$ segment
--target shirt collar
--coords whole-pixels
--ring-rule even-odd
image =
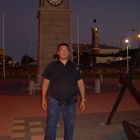
[[[67,65],[71,63],[71,62],[68,58],[68,60],[65,65]],[[64,65],[59,59],[58,62]]]

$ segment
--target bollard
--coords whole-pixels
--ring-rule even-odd
[[[29,95],[32,95],[34,91],[34,81],[31,80],[29,84]]]
[[[101,92],[100,87],[100,79],[95,79],[95,93],[98,94]]]
[[[104,75],[100,74],[100,82],[103,83],[103,76]]]

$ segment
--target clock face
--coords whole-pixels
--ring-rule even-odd
[[[64,0],[48,0],[48,1],[51,5],[56,6],[60,5],[63,1]]]

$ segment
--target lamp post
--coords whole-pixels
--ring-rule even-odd
[[[5,61],[5,13],[3,11],[2,16],[2,32],[3,40],[2,38],[3,42],[3,78],[5,79],[6,78],[6,74]]]
[[[127,75],[129,72],[129,39],[125,39],[125,41],[127,49]]]
[[[79,42],[80,38],[79,35],[80,37],[79,32],[79,16],[77,14],[77,53],[78,61],[77,59],[78,63],[79,66],[80,62],[80,49]]]
[[[138,40],[138,48],[140,48],[140,34],[139,32],[137,36]],[[140,67],[140,59],[139,62],[138,66]]]

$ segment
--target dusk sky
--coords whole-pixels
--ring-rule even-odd
[[[135,29],[138,33],[140,30],[140,9],[139,11],[140,4],[140,0],[83,0],[70,0],[70,7],[72,11],[72,42],[77,44],[77,24],[76,19],[78,14],[79,19],[79,23],[80,31],[79,29],[80,37],[80,43],[91,43],[91,27],[95,26],[92,19],[96,18],[97,21],[96,24],[100,29],[100,44],[106,44],[110,46],[118,46],[123,45],[121,42],[123,36],[128,36],[130,39],[130,43],[131,47],[137,47],[136,32],[130,30]],[[38,23],[37,16],[38,6],[39,0],[0,0],[0,46],[2,49],[2,12],[6,13],[5,14],[5,49],[6,55],[10,56],[15,60],[20,60],[24,53],[29,53],[33,58],[37,56],[37,23]]]

